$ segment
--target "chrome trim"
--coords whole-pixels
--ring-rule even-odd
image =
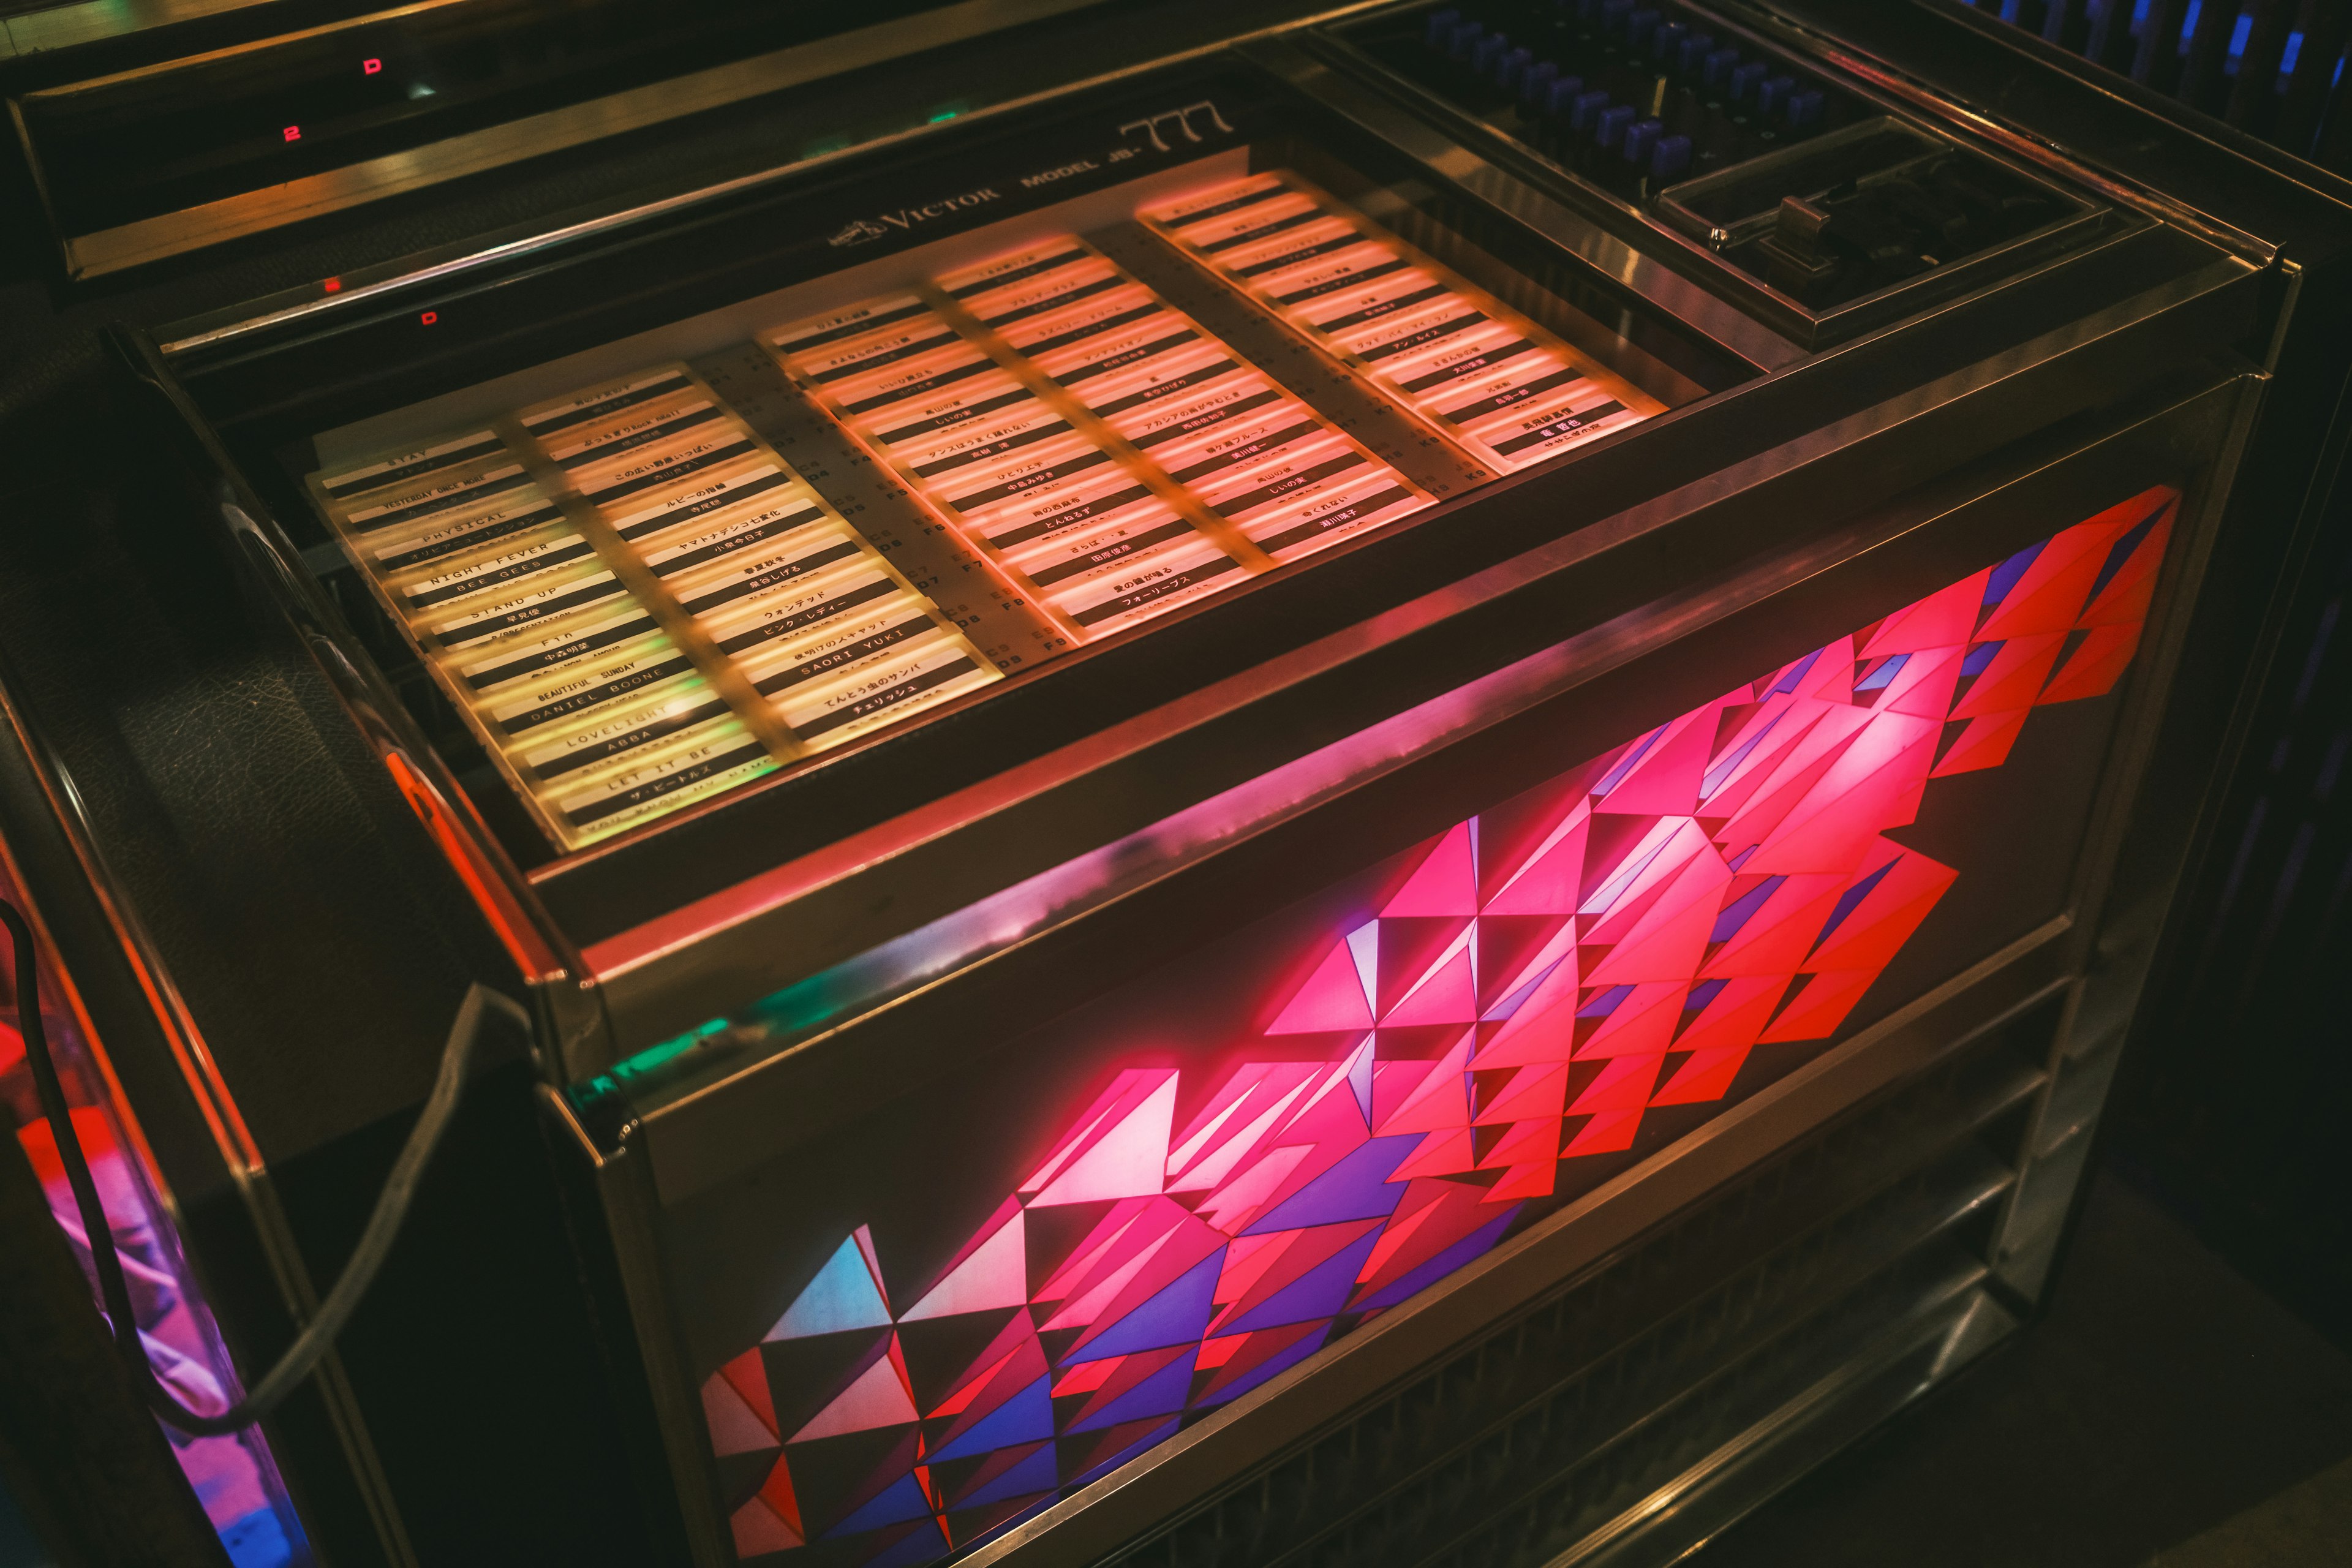
[[[1325,64],[1287,37],[1276,37],[1238,47],[1238,51],[1300,92],[1435,171],[1475,199],[1507,215],[1586,261],[1605,277],[1656,306],[1738,358],[1769,373],[1804,358],[1805,348],[1572,209],[1541,194],[1429,122]],[[1686,246],[1680,237],[1654,225],[1660,234]]]
[[[610,233],[705,203],[769,185],[846,159],[898,145],[938,130],[926,124],[618,210],[367,282],[219,326],[203,328],[159,343],[161,353],[171,358],[426,283],[443,282],[486,266],[527,256],[581,238]],[[1391,0],[1352,0],[1349,3],[1292,22],[1145,60],[1114,70],[982,107],[956,117],[955,125],[997,118],[1076,92],[1222,52],[1247,39],[1341,18]],[[971,4],[994,4],[998,0],[971,0]]]
[[[572,147],[747,100],[803,83],[1081,7],[1095,0],[965,0],[930,15],[919,32],[901,22],[880,24],[538,114],[322,173],[64,240],[68,268],[75,277],[98,276]]]
[[[1719,4],[1749,15],[1785,46],[1796,47],[1937,119],[1957,126],[2010,153],[2054,170],[2110,201],[2179,228],[2213,246],[2266,267],[2278,258],[2278,247],[2125,175],[2086,163],[2076,153],[1986,110],[1958,102],[1885,61],[1860,52],[1818,27],[1750,0],[1718,0]]]
[[[247,1127],[204,1035],[158,947],[102,850],[98,832],[66,763],[22,714],[0,685],[0,704],[61,835],[65,837],[121,954],[144,992],[151,1015],[176,1059],[192,1097],[205,1119],[251,1226],[281,1306],[298,1333],[320,1306],[318,1293],[263,1156]],[[315,1369],[316,1388],[381,1544],[396,1568],[418,1568],[401,1515],[338,1351],[330,1345]],[[263,1418],[273,1449],[287,1451],[284,1437]],[[175,1226],[180,1217],[174,1202],[170,1210]]]
[[[0,58],[19,58],[271,4],[271,0],[84,0],[79,4],[53,5],[0,20]]]

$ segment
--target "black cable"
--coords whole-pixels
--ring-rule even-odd
[[[434,1086],[350,1258],[314,1316],[246,1397],[216,1415],[189,1410],[157,1377],[141,1341],[119,1255],[48,1047],[38,1005],[37,953],[30,928],[14,903],[0,898],[0,919],[13,936],[18,1021],[42,1110],[52,1131],[80,1215],[119,1356],[145,1402],[161,1421],[192,1436],[215,1436],[237,1432],[276,1406],[315,1369],[373,1282],[405,1217],[419,1179],[457,1107],[486,1008],[495,1010],[528,1034],[530,1016],[514,1000],[479,983],[469,987],[447,1037]]]

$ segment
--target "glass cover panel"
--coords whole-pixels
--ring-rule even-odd
[[[830,240],[841,254],[921,222],[986,225],[677,325],[320,436],[305,490],[470,742],[559,852],[625,833],[1122,635],[1237,593],[1265,574],[1397,527],[1499,475],[1567,455],[1700,394],[1700,385],[1430,215],[1427,194],[1374,183],[1296,140],[1226,153],[990,224],[993,188],[849,225]]]
[[[160,1381],[184,1404],[199,1411],[218,1411],[243,1395],[242,1384],[189,1266],[134,1119],[87,1029],[68,983],[37,929],[41,1021],[68,1102],[72,1130],[89,1165],[126,1279],[142,1344]],[[314,1559],[260,1428],[224,1436],[192,1437],[164,1426],[176,1460],[236,1568],[299,1568]],[[49,1210],[89,1279],[93,1304],[103,1313],[88,1239],[52,1127],[41,1113],[20,1027],[18,986],[9,974],[0,1007],[0,1085],[13,1133],[41,1184]],[[0,849],[0,895],[32,914]]]
[[[926,1087],[877,1100],[737,1184],[685,1197],[666,1213],[668,1267],[722,1510],[742,1561],[923,1564],[986,1539],[1128,1461],[1476,1260],[1514,1235],[2048,917],[2062,906],[2123,678],[2137,651],[2179,499],[2153,489],[1753,679],[1337,886],[1318,890]]]

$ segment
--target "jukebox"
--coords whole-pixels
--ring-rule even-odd
[[[8,637],[10,865],[74,989],[84,1087],[201,1318],[221,1399],[261,1373],[340,1269],[470,980],[527,1003],[533,1037],[485,1062],[380,1286],[318,1377],[239,1449],[288,1562],[431,1564],[495,1556],[707,1565],[1636,1563],[1669,1561],[2028,1323],[2052,1282],[2089,1146],[2281,576],[2321,507],[2344,298],[2315,286],[2347,232],[2330,192],[2184,149],[2194,138],[1937,7],[1496,1],[1296,9],[957,5],[803,37],[653,37],[625,5],[572,56],[531,6],[413,7],[23,92],[16,121],[75,314],[119,479],[27,501],[26,616]],[[655,93],[611,75],[624,44],[704,99],[500,163],[494,138]],[[215,109],[302,92],[277,174]],[[398,248],[352,172],[396,163],[422,237]],[[171,107],[186,150],[130,176],[121,138]]]

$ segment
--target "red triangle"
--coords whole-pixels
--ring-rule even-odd
[[[2072,628],[2108,551],[2127,523],[2108,524],[2095,520],[2063,531],[2042,551],[1977,632],[1974,640],[2004,639],[2063,633]]]
[[[1508,1168],[1488,1191],[1481,1202],[1489,1204],[1549,1196],[1553,1192],[1557,1178],[1557,1159],[1548,1158]],[[1555,1142],[1559,1133],[1555,1127],[1551,1135]]]
[[[755,1347],[732,1359],[720,1368],[718,1375],[725,1380],[742,1399],[772,1435],[777,1430],[778,1423],[763,1361],[759,1350]]]
[[[1265,1032],[1271,1035],[1366,1029],[1375,1022],[1351,949],[1346,941],[1339,942]]]
[[[1570,1114],[1597,1113],[1631,1110],[1637,1112],[1647,1104],[1663,1064],[1663,1053],[1613,1058],[1605,1064],[1600,1076],[1586,1087],[1568,1110]]]
[[[2030,710],[2022,708],[1969,720],[1959,738],[1945,753],[1929,776],[1940,777],[1996,767],[2003,763],[2024,725]]]
[[[1724,1098],[1751,1051],[1748,1046],[1707,1048],[1695,1052],[1649,1102],[1654,1106],[1709,1103]]]
[[[1549,1163],[1558,1157],[1562,1121],[1557,1110],[1548,1116],[1528,1119],[1513,1124],[1480,1163],[1479,1169],[1498,1169],[1534,1163]]]
[[[1567,1060],[1573,1055],[1579,994],[1571,962],[1553,972],[1531,1000],[1481,1044],[1472,1065],[1480,1070]]]
[[[1632,1148],[1637,1134],[1642,1114],[1639,1110],[1608,1111],[1594,1115],[1570,1141],[1562,1152],[1563,1158],[1625,1151]]]
[[[1688,979],[1637,984],[1577,1052],[1576,1060],[1662,1053],[1669,1047],[1690,989]]]
[[[1888,617],[1863,647],[1859,658],[1865,659],[1895,654],[1909,654],[1961,644],[1969,641],[1991,571],[1989,567],[1942,590]]]
[[[1744,1047],[1756,1043],[1793,976],[1785,974],[1737,977],[1727,982],[1673,1042],[1674,1049],[1693,1051]]]
[[[2095,626],[2036,699],[2036,706],[2102,696],[2112,690],[2130,663],[2141,635],[2141,623]]]
[[[1381,911],[1382,918],[1468,916],[1478,912],[1474,819],[1455,825],[1438,842]]]
[[[1702,800],[1698,814],[1703,818],[1727,819],[1738,815],[1823,715],[1832,710],[1850,713],[1851,710],[1785,694],[1769,699],[1733,742],[1720,750],[1721,756],[1736,752],[1747,741],[1747,732],[1769,721],[1772,726]]]
[[[2163,559],[2172,515],[2168,508],[2165,517],[2153,526],[2124,564],[2076,621],[2078,626],[2120,625],[2145,619]]]
[[[1774,1043],[1824,1038],[1832,1035],[1878,975],[1878,970],[1823,972],[1813,976],[1805,988],[1765,1030],[1759,1043]]]
[[[1434,1131],[1425,1135],[1422,1142],[1387,1178],[1392,1182],[1467,1173],[1476,1168],[1474,1135],[1466,1126],[1457,1130]]]
[[[1791,976],[1816,943],[1824,922],[1851,879],[1838,874],[1791,875],[1699,970],[1700,978]]]
[[[1907,941],[1957,878],[1957,870],[1913,853],[1863,900],[1805,966],[1808,970],[1883,969]]]
[[[1475,1125],[1489,1126],[1562,1115],[1570,1067],[1568,1062],[1539,1063],[1520,1068],[1492,1101],[1481,1107],[1473,1121]]]
[[[1950,712],[1951,719],[1963,719],[2030,707],[2042,689],[2065,638],[2064,632],[2014,637],[2004,644]]]

